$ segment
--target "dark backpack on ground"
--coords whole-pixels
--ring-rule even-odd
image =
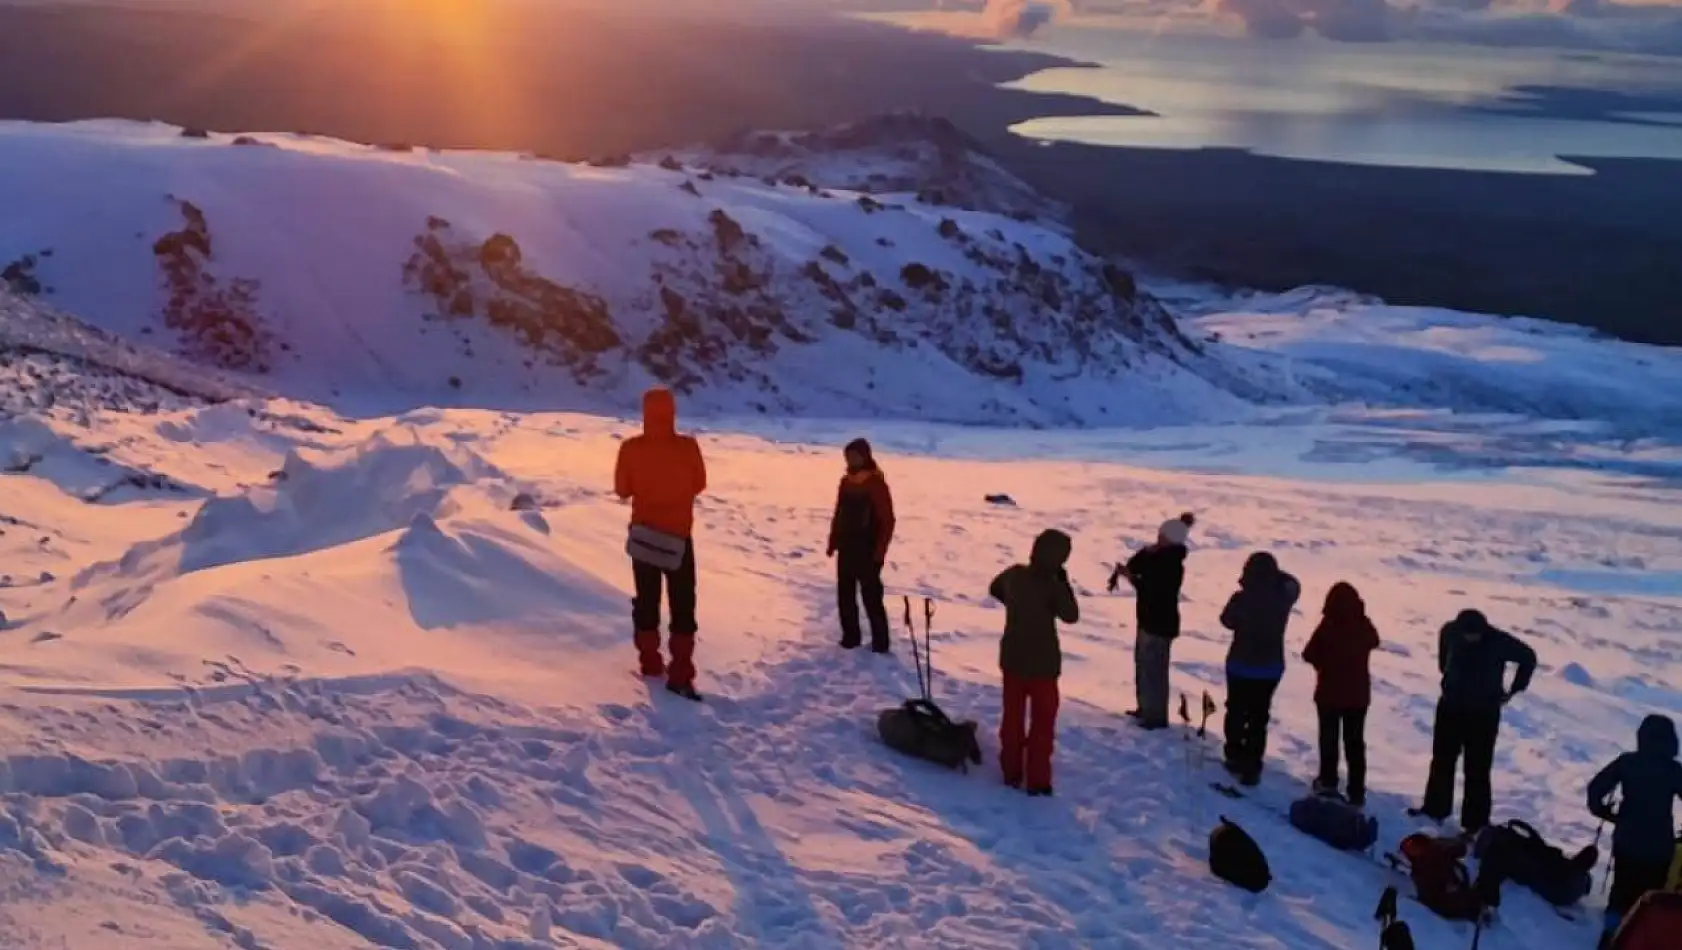
[[[1243,829],[1222,816],[1216,828],[1211,832],[1209,844],[1209,862],[1212,873],[1221,879],[1253,893],[1261,893],[1271,884],[1271,872],[1266,858],[1259,846]]]
[[[1650,892],[1638,900],[1617,931],[1611,943],[1611,950],[1673,950],[1679,943],[1678,934],[1682,934],[1682,893],[1670,892]]]
[[[1365,851],[1376,843],[1378,835],[1378,822],[1340,797],[1329,795],[1312,795],[1292,803],[1289,812],[1289,820],[1293,827],[1338,849],[1354,851]]]
[[[897,751],[951,768],[967,768],[967,764],[981,764],[982,756],[977,737],[978,724],[972,721],[953,721],[929,699],[911,699],[899,707],[882,710],[878,720],[879,732],[884,743]]]
[[[1533,891],[1555,906],[1565,906],[1577,903],[1592,890],[1592,870],[1599,860],[1599,848],[1591,845],[1570,858],[1559,848],[1548,843],[1529,825],[1513,819],[1503,825],[1487,827],[1479,834],[1473,852],[1483,865],[1496,865],[1504,877]]]
[[[1419,902],[1439,916],[1453,921],[1475,921],[1480,919],[1488,903],[1473,882],[1463,860],[1467,852],[1466,843],[1457,838],[1442,838],[1416,833],[1404,838],[1400,846],[1401,859],[1405,862]]]
[[[878,731],[885,744],[897,751],[951,768],[967,769],[968,764],[981,764],[982,756],[977,736],[978,724],[973,721],[956,721],[949,718],[933,701],[932,635],[930,628],[934,611],[933,601],[924,598],[925,637],[920,651],[913,622],[910,597],[904,598],[904,618],[917,671],[921,696],[904,702],[901,706],[883,710],[878,716]]]

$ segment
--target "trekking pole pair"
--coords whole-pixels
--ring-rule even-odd
[[[904,607],[904,621],[906,625],[923,700],[932,701],[934,672],[932,665],[932,618],[934,614],[934,605],[932,599],[925,597],[923,601],[924,629],[925,649],[920,653],[912,612],[912,601],[909,595],[903,597]],[[926,676],[924,654],[926,654]]]

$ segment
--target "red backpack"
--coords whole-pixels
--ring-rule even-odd
[[[1619,928],[1611,944],[1612,950],[1674,950],[1678,945],[1678,935],[1682,933],[1682,894],[1671,892],[1649,892],[1639,900]]]
[[[1460,921],[1476,921],[1482,917],[1487,901],[1473,882],[1463,860],[1468,850],[1467,843],[1457,838],[1438,838],[1416,832],[1402,840],[1400,847],[1401,857],[1406,863],[1420,903],[1445,919]]]

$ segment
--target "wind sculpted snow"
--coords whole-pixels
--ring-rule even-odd
[[[935,598],[936,691],[952,711],[981,719],[988,763],[968,776],[891,754],[874,737],[875,712],[916,691],[908,657],[838,654],[824,533],[839,454],[821,425],[784,427],[774,442],[746,431],[705,433],[713,486],[698,510],[703,707],[672,700],[633,676],[622,509],[606,490],[623,423],[581,416],[433,410],[354,421],[312,407],[272,405],[262,415],[229,406],[33,421],[32,437],[100,441],[113,465],[160,474],[186,490],[142,489],[90,504],[41,471],[0,475],[0,609],[0,945],[202,948],[869,947],[1158,947],[1344,948],[1372,943],[1370,909],[1392,874],[1292,832],[1276,813],[1313,772],[1311,674],[1293,657],[1280,698],[1268,774],[1255,802],[1230,802],[1206,791],[1215,773],[1178,731],[1139,734],[1119,714],[1131,705],[1131,600],[1101,594],[1108,567],[1169,513],[1197,511],[1173,688],[1220,697],[1225,639],[1214,619],[1250,550],[1271,549],[1307,588],[1288,642],[1300,651],[1328,586],[1342,578],[1359,586],[1383,638],[1371,727],[1371,806],[1388,846],[1405,834],[1429,749],[1437,626],[1462,605],[1477,605],[1540,651],[1536,685],[1510,707],[1497,764],[1497,817],[1524,816],[1569,848],[1593,838],[1581,788],[1650,711],[1681,713],[1682,521],[1671,502],[1682,473],[1550,464],[1554,444],[1540,440],[1522,467],[1445,466],[1394,420],[1105,434],[1010,433],[867,424],[897,495],[900,525],[887,574],[891,594]],[[994,774],[999,614],[985,583],[1048,525],[1072,533],[1083,621],[1068,630],[1055,799],[1033,801],[1001,787]],[[1205,835],[1221,812],[1243,823],[1269,851],[1277,883],[1259,898],[1220,885],[1204,869]],[[1526,892],[1510,890],[1489,950],[1584,945],[1594,938],[1592,912],[1567,922]],[[1403,902],[1421,946],[1459,946],[1471,936]],[[985,505],[987,493],[1010,494],[1016,507]],[[1638,450],[1594,442],[1605,459]]]

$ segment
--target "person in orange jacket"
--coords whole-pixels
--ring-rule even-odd
[[[667,676],[667,690],[690,700],[701,700],[693,685],[696,672],[693,659],[696,630],[696,573],[693,538],[694,502],[707,486],[705,463],[697,440],[676,432],[676,401],[669,389],[652,388],[643,397],[643,434],[626,439],[619,448],[615,472],[615,490],[620,499],[631,501],[632,550],[635,593],[632,610],[641,671],[645,677]],[[636,556],[639,537],[665,549],[677,566],[664,566]],[[663,660],[660,637],[661,597],[664,585],[670,609],[670,664]]]
[[[862,598],[871,631],[873,652],[886,654],[891,650],[889,624],[885,607],[882,573],[896,521],[891,493],[867,440],[859,437],[843,449],[848,473],[840,481],[827,547],[828,556],[837,558],[838,611],[842,632],[840,647],[851,650],[861,645],[859,602]]]

